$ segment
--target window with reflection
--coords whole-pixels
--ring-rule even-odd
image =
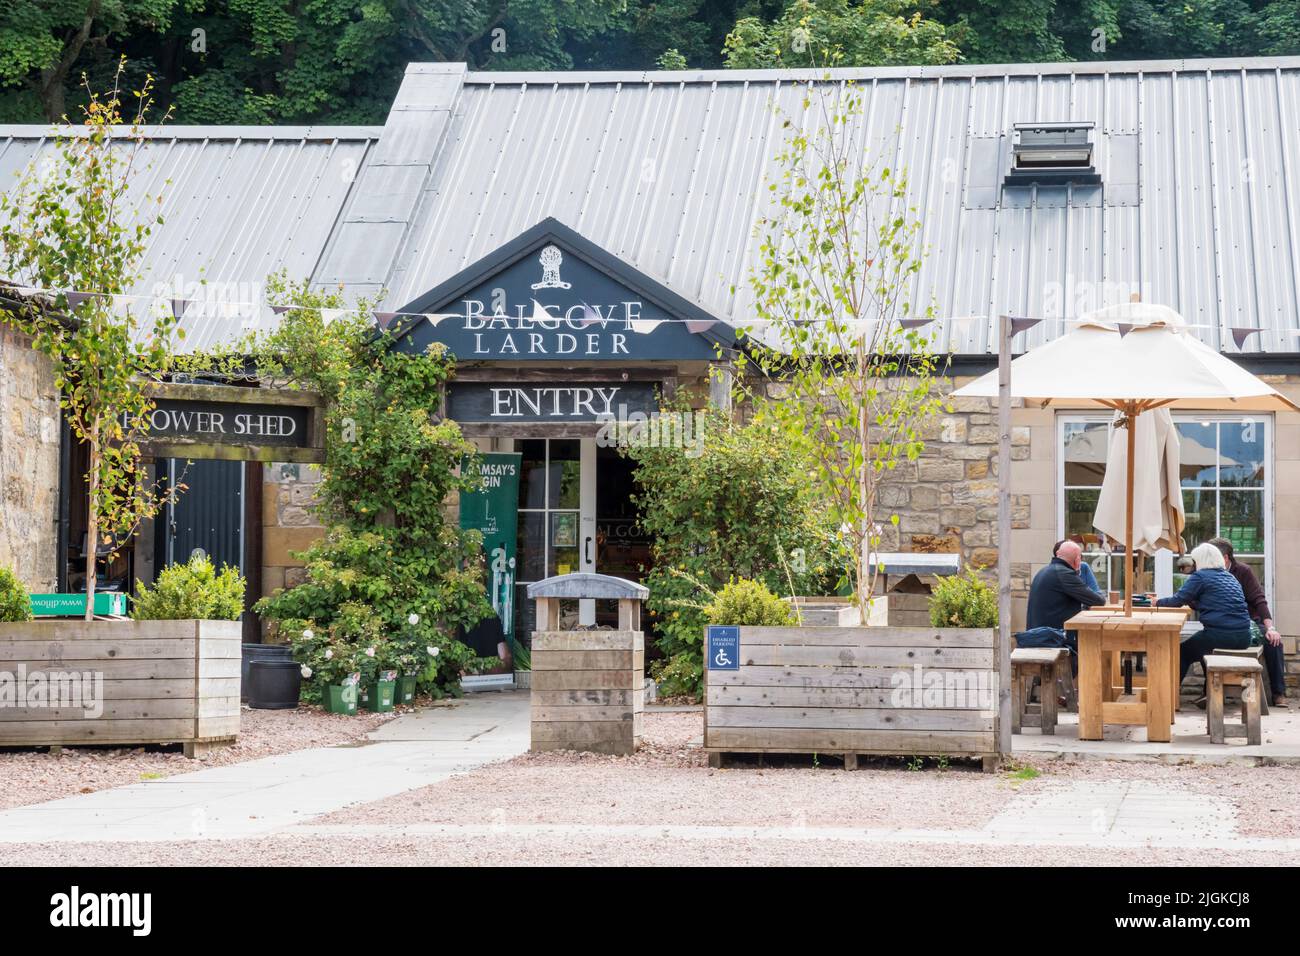
[[[1180,441],[1180,473],[1186,521],[1184,539],[1189,549],[1216,536],[1231,541],[1237,559],[1250,565],[1268,589],[1268,421],[1267,417],[1173,414]],[[1108,539],[1092,526],[1105,470],[1112,425],[1109,415],[1078,415],[1059,418],[1061,446],[1061,492],[1059,497],[1063,535],[1080,543],[1103,591],[1124,590],[1124,543]],[[1138,590],[1149,589],[1151,576],[1150,558],[1141,562]]]

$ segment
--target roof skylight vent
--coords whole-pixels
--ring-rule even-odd
[[[1039,185],[1097,185],[1102,181],[1093,164],[1092,122],[1073,121],[1024,123],[1014,125],[1016,140],[1013,146],[1011,168],[1004,179],[1007,186]]]

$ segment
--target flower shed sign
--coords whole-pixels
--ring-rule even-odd
[[[422,349],[434,341],[447,345],[460,361],[560,361],[710,360],[716,357],[718,345],[732,343],[728,328],[693,304],[553,220],[546,221],[400,310],[404,313],[423,313],[426,317],[402,333],[407,348]]]
[[[229,460],[256,460],[312,463],[323,461],[323,406],[319,395],[297,390],[167,383],[153,386],[154,407],[148,419],[148,434],[141,443],[143,453],[157,457],[213,458]]]

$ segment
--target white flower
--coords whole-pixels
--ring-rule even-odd
[[[412,626],[416,626],[419,622],[420,618],[418,614],[413,612],[408,617],[408,623]]]
[[[310,640],[314,639],[314,632],[309,628],[303,630],[302,637],[306,640]]]
[[[435,646],[427,646],[426,649],[429,655],[434,657],[438,656],[439,652],[439,648]]]
[[[300,670],[303,678],[307,679],[311,677],[313,672],[310,667],[306,665],[302,665]]]
[[[324,656],[326,660],[332,659],[333,655],[333,649],[325,649]]]
[[[373,658],[375,655],[375,647],[371,647],[366,649],[365,653],[367,657]]]

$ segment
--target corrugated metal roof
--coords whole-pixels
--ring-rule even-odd
[[[265,277],[282,269],[297,281],[311,278],[352,187],[362,174],[381,130],[373,127],[177,127],[148,130],[132,192],[135,197],[161,195],[164,223],[153,230],[143,262],[143,276],[134,293],[194,299],[183,315],[184,348],[193,349],[239,338],[247,329],[272,325],[275,316],[263,305]],[[0,181],[7,184],[31,162],[51,153],[56,146],[50,127],[0,126]],[[259,303],[253,309],[240,303]]]
[[[1297,351],[1300,325],[1300,122],[1300,58],[835,70],[830,83],[856,83],[865,103],[854,133],[871,155],[906,170],[930,255],[916,279],[914,301],[933,301],[943,316],[983,316],[984,320],[946,323],[947,344],[959,353],[986,352],[997,314],[1071,316],[1133,293],[1179,310],[1208,343],[1236,353],[1229,328],[1260,325],[1265,331],[1246,340],[1245,351]],[[398,308],[550,215],[724,320],[743,323],[750,314],[745,278],[758,250],[755,223],[768,209],[767,181],[783,134],[773,106],[799,117],[807,83],[822,83],[824,74],[762,71],[669,73],[465,74],[388,282],[388,306]],[[1092,121],[1101,190],[1067,187],[1001,190],[1007,147],[1016,122]],[[1042,324],[1017,341],[1026,348],[1062,331],[1062,320]],[[432,66],[412,65],[405,83],[426,86]],[[446,86],[431,109],[448,110]]]

